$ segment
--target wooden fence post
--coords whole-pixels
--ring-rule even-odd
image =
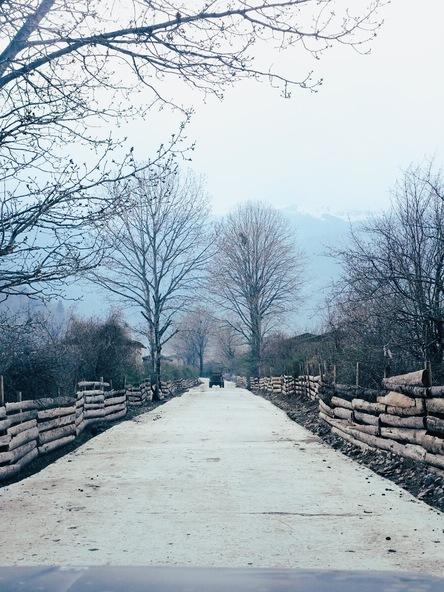
[[[431,387],[433,383],[432,380],[432,368],[431,361],[427,361],[426,364],[426,366],[428,377],[427,376],[428,383]]]

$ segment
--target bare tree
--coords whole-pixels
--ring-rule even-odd
[[[385,301],[385,315],[379,314],[380,308],[380,303],[376,304],[368,301],[359,303],[354,297],[349,298],[344,292],[335,293],[334,297],[330,296],[327,309],[326,322],[323,335],[325,339],[319,352],[321,359],[332,365],[336,366],[336,373],[337,381],[352,384],[356,379],[356,363],[359,362],[359,385],[375,388],[380,387],[384,372],[402,374],[418,366],[418,360],[410,348],[402,348],[402,354],[398,355],[401,351],[398,347],[401,343],[396,335],[409,334],[405,326],[396,321],[396,314],[392,317],[390,313],[390,303]],[[396,351],[396,360],[392,357]]]
[[[176,320],[178,314],[189,308],[193,290],[199,282],[210,253],[206,232],[208,209],[206,197],[200,185],[191,175],[180,177],[172,173],[168,176],[154,181],[145,174],[139,175],[128,196],[132,202],[131,209],[120,214],[107,228],[110,252],[105,257],[102,268],[94,274],[94,280],[115,295],[140,311],[146,323],[144,331],[150,344],[154,397],[160,397],[161,357],[163,346],[177,333]]]
[[[234,372],[236,368],[236,361],[240,351],[241,343],[239,333],[233,329],[233,325],[223,321],[222,320],[216,330],[215,337],[215,344],[218,356],[229,371]]]
[[[216,229],[217,252],[211,264],[209,288],[214,298],[232,319],[228,321],[233,329],[243,336],[250,348],[251,360],[251,374],[255,376],[259,375],[262,353],[263,338],[273,327],[278,318],[294,306],[302,278],[302,257],[295,245],[295,240],[289,224],[280,212],[264,204],[251,202],[239,207],[222,221]]]
[[[194,308],[184,315],[179,324],[176,343],[176,349],[183,359],[185,363],[199,368],[200,376],[203,376],[205,355],[208,347],[213,327],[213,319],[208,310],[201,306]]]
[[[172,340],[171,345],[174,352],[184,365],[195,368],[197,367],[197,356],[195,348],[193,343],[189,340],[186,332],[179,330]]]
[[[364,331],[364,322],[370,325],[382,319],[386,327],[385,334],[386,343],[380,345],[402,356],[414,356],[418,361],[431,360],[438,364],[442,364],[444,352],[444,187],[441,175],[428,166],[410,168],[395,188],[391,209],[385,214],[372,218],[350,233],[350,246],[332,251],[344,265],[344,273],[339,288],[341,310],[344,317],[350,319],[353,312],[363,308],[366,312],[361,319],[355,314],[354,326]]]

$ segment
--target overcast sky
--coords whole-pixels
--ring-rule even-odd
[[[444,36],[442,31],[444,4],[442,0],[394,0],[384,10],[385,23],[373,44],[371,55],[363,56],[346,47],[329,51],[319,63],[297,49],[282,56],[270,56],[276,67],[300,78],[311,68],[326,81],[317,94],[295,89],[291,100],[282,99],[277,91],[264,84],[244,82],[228,92],[222,103],[211,96],[204,105],[198,96],[194,97],[195,113],[187,135],[198,143],[191,167],[206,176],[215,214],[224,213],[235,204],[248,199],[266,200],[278,206],[291,206],[310,213],[329,212],[339,214],[385,208],[388,202],[390,189],[404,166],[433,156],[440,167],[444,161],[444,126],[443,122],[444,90],[443,64]],[[149,144],[148,138],[158,138],[159,126],[172,126],[172,114],[163,114],[142,125],[135,124],[128,131],[140,154]],[[181,84],[174,91],[182,94],[186,103],[189,97]]]
[[[236,204],[249,199],[262,199],[287,210],[296,229],[301,247],[310,258],[313,309],[322,298],[321,289],[337,271],[323,255],[326,241],[330,244],[342,239],[348,226],[332,220],[315,221],[296,212],[318,215],[330,213],[346,217],[386,208],[389,202],[390,190],[403,168],[427,158],[434,158],[437,166],[444,166],[444,78],[443,74],[444,36],[441,29],[444,18],[443,0],[395,0],[384,9],[385,24],[373,44],[371,54],[363,57],[347,46],[329,52],[319,63],[297,50],[284,56],[271,56],[274,66],[300,79],[312,68],[325,82],[317,94],[295,89],[291,100],[282,99],[277,91],[264,84],[245,82],[230,90],[222,102],[211,96],[204,104],[201,95],[191,95],[181,83],[170,88],[180,101],[194,104],[195,112],[187,133],[190,140],[197,141],[191,167],[206,178],[214,214],[224,214]],[[147,122],[136,121],[124,127],[140,159],[149,154],[167,134],[176,130],[175,116],[167,110],[161,113],[153,112]],[[102,296],[92,295],[79,308],[103,312]],[[305,309],[298,322],[299,329],[317,324]]]

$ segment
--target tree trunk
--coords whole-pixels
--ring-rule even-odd
[[[153,339],[152,370],[151,384],[152,394],[152,401],[159,401],[161,392],[160,388],[161,366],[161,355],[162,349],[161,338],[158,327],[158,321],[159,320],[155,319],[153,331]]]
[[[252,329],[251,334],[251,357],[250,374],[252,378],[257,378],[260,376],[260,372],[262,349],[262,341],[261,318],[256,306],[254,304],[251,311],[251,325]]]
[[[204,367],[203,353],[204,352],[200,351],[199,356],[199,376],[203,376],[203,365]]]
[[[252,335],[251,348],[250,372],[250,376],[254,378],[259,377],[260,373],[261,349],[260,336],[256,335]]]
[[[155,371],[155,379],[153,393],[153,401],[159,401],[161,392],[160,386],[161,372],[161,348],[159,345],[156,350]]]

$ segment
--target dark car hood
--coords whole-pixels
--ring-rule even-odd
[[[240,569],[129,567],[0,567],[0,592],[7,592],[263,592],[444,592],[444,579],[418,574],[408,574],[388,572],[273,569],[258,569],[254,568]]]

